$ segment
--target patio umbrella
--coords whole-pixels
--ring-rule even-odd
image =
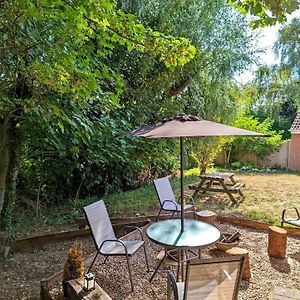
[[[181,115],[165,120],[160,123],[147,126],[131,131],[128,135],[133,136],[149,138],[169,138],[180,137],[180,178],[181,200],[181,231],[184,231],[184,218],[183,209],[184,203],[183,196],[184,198],[183,175],[183,157],[184,137],[195,137],[218,136],[266,136],[263,134],[259,133],[214,122],[201,119],[195,116],[187,115]]]

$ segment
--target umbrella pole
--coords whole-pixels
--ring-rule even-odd
[[[180,181],[181,199],[181,232],[185,231],[184,230],[184,187],[183,182],[184,176],[183,172],[184,168],[184,141],[183,137],[180,137]]]

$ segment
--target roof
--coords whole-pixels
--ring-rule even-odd
[[[294,120],[290,129],[291,132],[300,132],[300,112],[298,112]]]

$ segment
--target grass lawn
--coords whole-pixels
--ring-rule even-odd
[[[235,216],[261,221],[278,225],[280,221],[282,209],[288,206],[297,206],[300,210],[300,173],[282,172],[265,173],[235,172],[235,180],[245,183],[246,186],[243,192],[245,196],[245,200],[237,205],[232,206],[229,198],[226,194],[220,193],[207,193],[203,195],[199,193],[195,200],[196,204],[198,210],[205,209],[213,210],[220,214]],[[144,215],[156,214],[158,211],[158,202],[153,185],[151,185],[132,191],[107,197],[105,199],[112,216],[131,215],[139,214]],[[188,170],[185,175],[185,192],[193,193],[188,188],[188,184],[198,182],[197,170]],[[179,179],[175,177],[172,181],[172,186],[178,196],[179,194]]]
[[[282,209],[287,206],[297,206],[300,210],[300,173],[284,172],[262,173],[257,172],[253,173],[249,172],[235,172],[235,180],[247,184],[244,190],[245,200],[237,205],[232,206],[230,200],[226,194],[218,193],[207,193],[204,195],[198,195],[195,200],[196,204],[198,210],[206,209],[214,211],[221,215],[225,215],[236,216],[261,221],[278,225],[280,221]],[[31,235],[33,231],[46,231],[48,226],[59,225],[55,227],[60,228],[60,224],[73,223],[82,215],[82,207],[92,202],[96,201],[98,197],[87,199],[83,199],[72,201],[67,205],[56,207],[42,209],[37,217],[32,211],[24,211],[18,212],[15,225],[15,236],[19,237],[27,235]],[[152,183],[141,188],[132,191],[106,196],[103,198],[107,206],[111,217],[121,217],[141,215],[157,215],[159,208],[157,197]],[[193,193],[188,188],[188,184],[198,182],[197,169],[185,171],[185,192]],[[180,182],[178,178],[172,178],[171,183],[176,194],[179,195]]]

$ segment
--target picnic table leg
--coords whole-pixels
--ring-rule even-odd
[[[203,185],[205,181],[205,180],[203,177],[200,182],[196,188],[192,196],[194,198],[195,200],[195,198],[199,192]]]
[[[245,197],[241,190],[238,190],[239,195],[243,198],[245,198]]]
[[[224,180],[219,180],[220,184],[223,188],[225,193],[227,193],[227,194],[232,202],[235,204],[237,204],[237,202],[230,191],[228,189],[225,183],[224,184]]]
[[[234,176],[230,176],[229,178],[233,185],[237,184],[236,183],[236,182],[233,177]]]
[[[230,179],[233,185],[237,184],[236,183],[236,182],[233,177],[232,175],[230,178]],[[240,189],[238,190],[237,191],[242,198],[246,198],[245,197]]]
[[[206,193],[207,190],[212,186],[213,182],[213,180],[209,180],[209,181],[206,186],[205,191],[204,189],[203,194]]]

